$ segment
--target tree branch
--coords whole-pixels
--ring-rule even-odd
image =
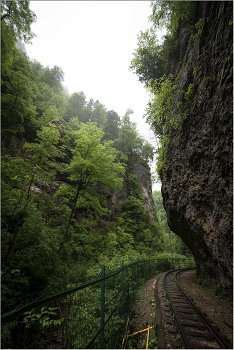
[[[11,1],[10,4],[9,8],[8,13],[7,13],[1,17],[1,21],[2,20],[7,17],[10,17],[11,15],[11,8],[13,1]]]
[[[70,224],[75,208],[76,204],[78,199],[79,193],[81,189],[82,188],[78,187],[74,203],[67,225],[62,239],[60,243],[60,246],[57,252],[58,254],[59,255],[62,249],[65,238],[67,234],[67,232],[69,228]]]

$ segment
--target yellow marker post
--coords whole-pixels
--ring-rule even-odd
[[[136,332],[130,335],[128,335],[128,339],[130,337],[138,334],[144,332],[148,330],[148,328],[145,329],[137,332]],[[151,329],[153,328],[149,326],[149,329]]]
[[[129,338],[135,335],[148,331],[147,338],[146,350],[147,348],[148,350],[149,335],[150,329],[152,329],[151,325],[150,327],[149,325],[148,328],[141,330],[129,335],[128,333],[129,331],[128,325],[129,319],[129,317],[126,325],[126,334],[125,332],[126,337],[125,339],[125,335],[122,342],[122,346],[121,349],[125,349],[127,344],[128,338]]]
[[[146,349],[148,349],[149,336],[150,328],[153,328],[149,326],[148,327],[148,331],[147,340]]]

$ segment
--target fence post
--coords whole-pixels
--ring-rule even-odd
[[[144,281],[145,279],[145,262],[143,257],[143,265],[144,277]]]
[[[104,323],[105,313],[105,280],[101,281],[101,324],[100,326],[102,327]],[[100,336],[100,348],[103,349],[105,348],[104,335],[104,327],[101,331]],[[105,277],[105,267],[103,264],[101,267],[101,277]]]
[[[132,282],[133,296],[134,294],[134,276],[133,263],[133,259],[131,259],[131,263],[132,275]]]

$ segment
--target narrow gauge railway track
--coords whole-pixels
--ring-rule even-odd
[[[219,332],[219,328],[211,324],[204,313],[201,312],[184,293],[179,286],[176,276],[184,271],[178,270],[176,271],[172,271],[165,274],[164,281],[164,287],[171,311],[173,313],[178,332],[181,338],[182,346],[188,349],[200,349],[204,348],[206,349],[213,348],[232,349],[231,345]]]

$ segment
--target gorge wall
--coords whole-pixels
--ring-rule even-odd
[[[152,190],[151,177],[150,168],[146,165],[142,163],[138,162],[128,170],[128,173],[136,176],[137,180],[140,190],[142,196],[144,200],[145,208],[147,211],[151,207],[151,213],[153,216],[155,221],[158,222],[157,216],[152,195]],[[127,180],[126,175],[124,175],[123,180],[123,185],[122,190],[118,192],[114,192],[110,197],[108,203],[108,207],[111,211],[113,218],[121,214],[122,210],[122,205],[124,201],[128,197]]]
[[[114,219],[118,216],[122,214],[123,210],[123,202],[132,194],[128,187],[128,176],[132,175],[136,176],[137,182],[139,186],[140,192],[143,198],[145,209],[147,210],[151,207],[151,213],[153,217],[154,221],[158,222],[157,216],[152,195],[152,191],[151,176],[150,167],[143,162],[137,162],[130,167],[127,167],[125,174],[121,175],[123,179],[123,183],[122,188],[119,192],[110,191],[106,191],[102,184],[98,183],[95,187],[95,190],[101,194],[107,194],[107,206],[110,211],[109,219]],[[52,197],[62,184],[76,184],[69,179],[70,174],[66,172],[61,173],[57,173],[54,181],[51,181],[49,185],[45,181],[38,179],[38,186],[32,186],[31,189],[35,192],[39,193],[44,192]],[[58,146],[64,145],[62,140],[65,135],[64,130],[70,130],[65,121],[52,121],[58,128],[61,137]],[[70,150],[65,146],[64,152],[64,156],[56,159],[60,164],[70,164],[72,158],[72,154]],[[79,214],[75,216],[79,219]]]
[[[181,130],[173,130],[171,134],[171,142],[168,147],[166,165],[162,173],[162,195],[170,229],[180,237],[193,253],[196,261],[198,274],[209,276],[220,283],[224,291],[232,294],[233,273],[232,269],[233,261],[232,253],[233,245],[233,177],[232,173],[233,157],[233,118],[232,114],[233,102],[233,36],[232,32],[233,2],[207,1],[209,2],[197,2],[197,20],[204,19],[201,34],[194,44],[184,25],[179,28],[179,44],[178,55],[170,60],[170,72],[177,75],[182,66],[182,70],[179,80],[179,89],[185,91],[190,84],[194,84],[194,97],[189,107],[189,111],[182,124]]]

